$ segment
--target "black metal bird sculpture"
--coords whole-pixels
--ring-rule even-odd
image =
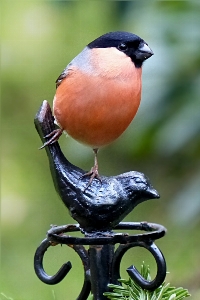
[[[157,274],[154,280],[148,281],[143,277],[134,266],[129,267],[127,271],[130,277],[141,287],[148,290],[153,290],[162,284],[166,275],[166,265],[164,257],[158,247],[154,244],[154,240],[161,238],[165,235],[166,230],[162,225],[144,222],[121,222],[125,216],[131,212],[134,207],[146,200],[159,198],[159,194],[152,186],[149,180],[144,174],[134,171],[129,172],[116,176],[106,177],[101,175],[101,181],[95,178],[88,186],[88,179],[84,177],[85,171],[70,163],[61,151],[59,144],[56,142],[45,147],[49,162],[52,176],[55,188],[63,202],[68,209],[70,214],[79,224],[71,224],[60,226],[53,226],[47,233],[47,238],[43,240],[39,247],[37,248],[34,259],[34,265],[35,271],[40,280],[47,284],[57,284],[65,277],[71,268],[71,262],[65,263],[55,275],[50,276],[44,271],[43,264],[43,260],[44,254],[49,247],[59,244],[65,244],[74,249],[81,259],[84,267],[84,283],[77,300],[86,300],[91,290],[95,300],[105,300],[104,292],[108,291],[108,283],[112,283],[117,284],[120,277],[120,263],[123,256],[128,249],[138,246],[147,249],[154,256],[157,266]],[[39,110],[35,118],[35,125],[43,144],[51,132],[55,130],[54,120],[49,103],[45,100]],[[131,235],[124,233],[116,233],[112,230],[139,230],[148,232]],[[81,238],[68,235],[67,232],[80,231],[85,235]],[[83,245],[89,245],[89,250],[85,249]],[[120,245],[115,251],[115,243]]]
[[[68,209],[72,218],[77,221],[84,232],[89,233],[95,231],[109,231],[115,227],[126,215],[132,211],[134,207],[140,203],[149,199],[154,199],[159,198],[159,194],[152,186],[148,178],[142,173],[134,171],[129,172],[116,176],[109,177],[101,176],[102,183],[98,180],[93,180],[90,186],[86,188],[88,179],[82,176],[86,173],[83,170],[71,164],[63,154],[57,142],[45,148],[48,156],[55,187],[63,202]],[[44,141],[43,136],[47,135],[55,129],[51,109],[47,101],[44,101],[35,119],[35,124],[42,141]]]

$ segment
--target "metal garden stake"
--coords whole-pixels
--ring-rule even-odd
[[[144,201],[151,199],[159,198],[159,194],[152,186],[149,180],[144,174],[134,171],[128,172],[117,176],[107,177],[101,176],[102,183],[98,180],[93,180],[90,186],[85,190],[87,184],[88,178],[80,177],[86,172],[70,163],[63,154],[57,142],[46,147],[46,152],[49,160],[50,168],[55,188],[64,204],[68,208],[70,215],[79,223],[60,226],[53,226],[47,233],[47,237],[42,241],[35,254],[34,261],[34,266],[36,274],[41,281],[47,284],[52,285],[61,282],[70,270],[72,266],[70,262],[66,262],[58,271],[55,275],[51,276],[47,275],[43,267],[43,260],[46,250],[50,247],[57,244],[64,244],[74,249],[81,259],[83,264],[84,272],[84,282],[77,300],[87,300],[89,293],[92,292],[94,300],[99,300],[108,299],[102,294],[110,289],[106,286],[110,283],[117,284],[120,277],[120,266],[121,260],[126,251],[133,247],[142,247],[148,250],[154,256],[157,266],[157,273],[155,279],[151,281],[145,280],[134,266],[129,267],[127,271],[130,277],[139,285],[144,289],[153,290],[162,284],[166,275],[166,263],[163,254],[154,243],[155,240],[165,236],[166,230],[162,225],[144,222],[121,222],[125,216],[129,214],[136,206]],[[35,118],[35,126],[43,142],[46,141],[44,137],[54,130],[55,127],[51,109],[47,101],[44,101]],[[141,230],[146,232],[132,235],[126,233],[116,232],[116,230]],[[70,236],[69,233],[78,231],[82,233],[84,237],[78,237]],[[120,244],[118,248],[115,251],[115,244]],[[85,249],[84,245],[89,245],[89,250]]]

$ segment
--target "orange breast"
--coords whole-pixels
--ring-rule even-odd
[[[130,76],[119,76],[111,78],[96,76],[92,76],[78,70],[73,70],[63,81],[57,89],[53,104],[54,115],[59,125],[72,137],[76,140],[93,148],[98,148],[110,143],[119,137],[128,126],[134,117],[138,109],[141,96],[141,69],[132,68]]]

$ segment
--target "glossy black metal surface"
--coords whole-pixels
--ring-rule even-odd
[[[45,273],[43,266],[43,259],[44,255],[47,250],[51,245],[51,243],[48,239],[44,239],[36,251],[34,259],[34,265],[35,271],[37,275],[40,280],[47,284],[52,285],[56,284],[62,281],[63,279],[67,274],[71,268],[72,266],[70,262],[65,263],[60,269],[54,276],[50,276]]]
[[[119,284],[118,280],[120,277],[120,266],[121,260],[126,251],[134,247],[143,247],[152,253],[157,265],[157,274],[154,280],[150,281],[150,282],[143,278],[134,266],[130,266],[127,270],[129,276],[139,284],[143,289],[153,290],[162,284],[166,275],[166,263],[163,255],[159,248],[154,244],[154,240],[161,238],[165,235],[166,229],[162,226],[158,224],[142,222],[141,223],[123,222],[113,229],[130,230],[142,230],[148,233],[143,233],[130,235],[126,233],[105,232],[101,235],[97,235],[95,234],[81,238],[68,236],[64,233],[76,232],[81,229],[78,224],[72,224],[64,226],[53,226],[47,233],[47,237],[38,248],[35,255],[34,262],[35,271],[40,280],[47,284],[58,284],[67,274],[71,267],[71,263],[69,261],[61,267],[55,275],[51,276],[47,275],[44,270],[42,264],[44,255],[49,246],[53,246],[59,244],[65,244],[71,247],[77,252],[83,263],[84,269],[84,282],[82,290],[78,298],[80,300],[87,299],[90,289],[94,295],[94,299],[102,300],[106,299],[102,293],[108,290],[107,285],[109,283]],[[90,245],[88,252],[82,245]],[[119,243],[120,245],[114,252],[114,245]]]
[[[34,268],[37,275],[40,280],[45,283],[49,285],[53,285],[57,284],[63,280],[64,278],[68,273],[72,267],[71,262],[68,261],[67,263],[63,264],[63,265],[55,275],[51,276],[48,275],[44,270],[43,265],[43,261],[44,255],[47,250],[50,246],[55,246],[55,244],[53,244],[47,238],[42,241],[40,245],[37,249],[34,258]],[[71,248],[74,249],[79,256],[83,264],[84,270],[84,281],[82,289],[77,299],[77,300],[81,300],[86,299],[89,295],[91,290],[90,271],[88,256],[87,251],[82,245],[67,245]]]
[[[55,188],[63,202],[68,209],[70,214],[79,224],[72,224],[61,226],[53,226],[47,233],[47,237],[40,245],[36,251],[34,259],[34,265],[35,271],[40,280],[47,284],[57,284],[67,275],[71,268],[71,264],[69,261],[62,266],[55,275],[50,276],[44,271],[43,264],[43,258],[46,251],[50,246],[54,246],[58,244],[65,244],[74,249],[82,260],[84,271],[84,281],[82,289],[77,299],[80,300],[86,300],[91,290],[94,300],[104,300],[103,292],[108,291],[107,287],[108,283],[118,283],[117,281],[120,277],[120,262],[125,252],[132,247],[143,247],[149,251],[155,259],[157,266],[157,274],[154,280],[150,282],[144,279],[134,266],[129,267],[127,271],[130,277],[138,283],[142,288],[152,290],[161,285],[164,280],[166,273],[166,263],[161,251],[157,247],[153,242],[165,235],[166,229],[161,225],[152,223],[140,222],[135,223],[131,222],[121,222],[125,216],[131,212],[134,207],[146,200],[159,198],[159,194],[152,186],[149,180],[144,174],[134,171],[129,172],[116,176],[107,177],[101,176],[102,183],[98,180],[94,179],[89,187],[85,189],[89,179],[81,176],[86,172],[81,169],[71,164],[63,154],[59,146],[58,142],[45,147],[49,162],[52,176]],[[52,115],[51,109],[47,101],[44,101],[35,118],[35,125],[38,132],[43,143],[46,141],[44,137],[55,129],[54,121]],[[145,232],[137,234],[117,233],[112,230],[139,230]],[[83,233],[83,237],[70,236],[69,233],[79,231]],[[115,245],[119,243],[120,245],[115,251]],[[82,245],[90,245],[88,250]]]
[[[120,245],[115,253],[115,254],[113,258],[113,271],[112,282],[116,284],[118,283],[118,278],[120,278],[120,271],[119,273],[121,260],[126,251],[134,247],[142,247],[150,251],[155,259],[157,266],[157,272],[156,276],[154,280],[150,281],[145,280],[138,271],[133,265],[126,269],[129,275],[138,285],[144,289],[150,290],[154,290],[162,284],[166,276],[166,263],[164,257],[162,253],[156,245],[151,240],[149,241],[141,241],[130,243],[126,245]]]
[[[88,178],[80,178],[86,172],[70,163],[63,154],[57,142],[45,148],[48,156],[52,175],[55,187],[63,202],[68,209],[73,219],[75,219],[80,225],[84,232],[105,231],[110,230],[118,224],[129,213],[140,203],[147,200],[159,198],[159,194],[152,186],[148,178],[143,174],[135,171],[129,172],[116,176],[106,177],[101,175],[102,185],[98,180],[94,179],[91,185],[85,190],[88,182]],[[44,101],[35,119],[35,126],[43,142],[45,142],[43,137],[47,135],[55,129],[51,109],[47,101]]]

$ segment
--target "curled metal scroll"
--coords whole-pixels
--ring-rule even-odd
[[[127,250],[133,247],[143,247],[149,251],[153,256],[157,264],[157,274],[154,280],[148,281],[144,278],[142,276],[134,266],[129,267],[127,271],[130,277],[140,286],[144,289],[153,290],[162,284],[166,275],[166,265],[164,257],[162,253],[154,243],[154,240],[158,239],[164,236],[166,230],[162,225],[143,222],[139,223],[127,222],[122,222],[114,228],[116,229],[131,230],[143,230],[148,232],[138,234],[130,235],[126,233],[120,233],[108,232],[101,235],[103,236],[96,236],[74,237],[64,234],[64,233],[81,230],[78,224],[73,224],[62,226],[56,226],[50,229],[47,233],[47,238],[42,241],[35,254],[34,261],[35,272],[40,280],[47,284],[56,284],[63,280],[63,278],[67,275],[71,268],[71,263],[68,262],[63,265],[55,275],[51,276],[47,275],[43,267],[43,258],[46,251],[51,245],[60,244],[66,244],[75,250],[81,259],[84,267],[84,283],[80,294],[77,299],[80,300],[86,299],[90,292],[93,278],[90,273],[90,264],[91,260],[94,260],[88,252],[82,245],[90,245],[90,247],[97,248],[101,251],[100,246],[101,246],[103,250],[103,245],[110,245],[111,249],[115,244],[120,243],[120,245],[113,254],[109,277],[111,283],[117,284],[117,281],[120,277],[120,264],[123,256]],[[99,264],[97,268],[105,268],[105,266]]]
[[[129,275],[141,288],[149,290],[154,290],[162,284],[166,276],[166,263],[163,255],[159,248],[152,242],[148,243],[144,242],[134,242],[136,243],[132,243],[125,245],[120,245],[116,251],[113,260],[113,270],[112,268],[113,274],[112,279],[114,283],[118,284],[117,283],[118,278],[120,278],[120,263],[123,256],[127,250],[136,246],[143,247],[150,251],[153,256],[154,257],[157,264],[157,274],[154,280],[150,281],[149,281],[142,277],[142,276],[136,268],[135,266],[130,266],[127,270],[127,271]]]
[[[143,278],[136,268],[132,266],[127,269],[127,271],[129,275],[141,288],[149,290],[154,290],[162,284],[165,279],[166,275],[166,263],[163,255],[159,248],[153,243],[148,244],[141,242],[137,242],[139,243],[132,246],[138,246],[143,247],[150,251],[154,257],[156,261],[157,265],[157,273],[155,279],[151,281],[147,281],[147,280]]]
[[[43,261],[44,255],[47,250],[51,245],[51,243],[47,238],[43,240],[38,248],[37,248],[34,259],[34,265],[35,271],[39,279],[43,282],[47,284],[52,285],[56,284],[62,281],[72,267],[71,262],[68,262],[64,264],[63,265],[55,275],[51,276],[47,275],[43,267]]]
[[[51,245],[52,247],[52,242],[50,242],[46,237],[41,243],[37,249],[34,258],[34,267],[36,274],[41,281],[49,285],[53,285],[57,284],[63,280],[64,278],[68,273],[72,267],[72,265],[69,261],[61,266],[61,267],[54,276],[49,276],[44,270],[43,265],[43,261],[44,255],[47,250]],[[86,299],[89,295],[91,289],[90,276],[90,271],[88,261],[89,263],[87,252],[83,246],[79,245],[67,245],[71,248],[75,250],[81,259],[82,262],[84,267],[84,281],[82,289],[77,299],[77,300],[81,300]]]

